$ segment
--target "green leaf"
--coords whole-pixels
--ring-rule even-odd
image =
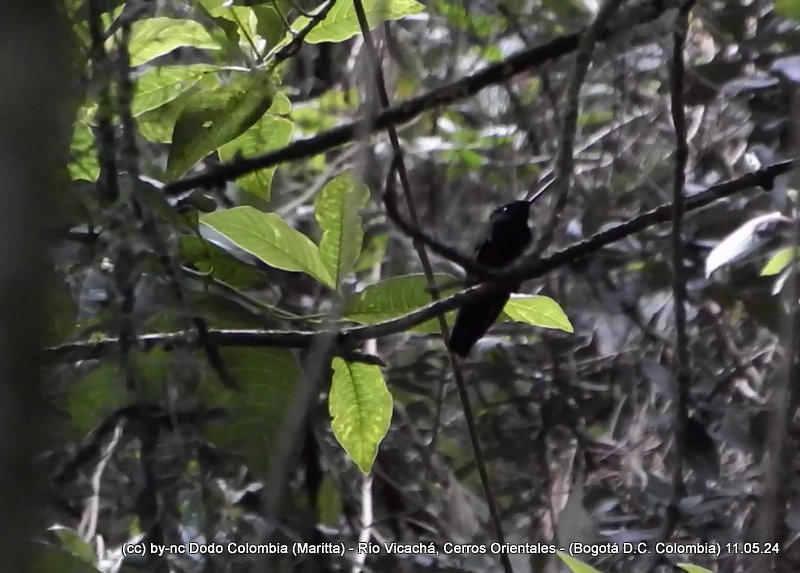
[[[243,133],[263,116],[271,106],[275,88],[264,70],[246,73],[237,73],[229,83],[219,86],[212,90],[203,90],[192,95],[186,103],[174,127],[166,175],[169,180],[175,178],[186,172],[190,167],[221,146],[231,141]]]
[[[557,551],[557,556],[568,566],[573,573],[600,573],[599,571],[588,565],[576,559],[561,551]]]
[[[425,276],[421,274],[414,274],[396,277],[370,285],[346,299],[343,309],[343,317],[364,324],[373,324],[401,316],[418,309],[433,301],[428,291]],[[439,331],[438,321],[433,319],[411,329],[412,331],[431,333]],[[436,274],[435,279],[439,285],[452,284],[454,280],[452,276],[444,274]],[[448,287],[442,293],[443,297],[458,291],[456,287]],[[448,313],[448,322],[451,322],[453,313]]]
[[[784,269],[788,267],[792,260],[792,255],[793,249],[790,247],[786,247],[781,249],[773,255],[760,271],[760,276],[772,276],[781,273]],[[800,258],[800,248],[794,248],[794,259]]]
[[[377,264],[381,263],[385,257],[386,248],[388,241],[388,234],[382,233],[368,238],[367,242],[364,246],[354,269],[357,272],[367,271]]]
[[[796,21],[800,21],[800,0],[775,0],[775,10],[782,17]]]
[[[201,64],[194,64],[192,65],[181,65],[154,67],[147,70],[136,78],[134,96],[132,106],[132,115],[137,117],[146,112],[160,107],[172,101],[195,85],[202,77],[216,69],[213,65]]]
[[[287,119],[270,115],[265,115],[245,132],[234,140],[220,147],[218,151],[221,161],[229,161],[238,156],[250,156],[262,153],[288,145],[294,129],[294,124]],[[260,169],[237,179],[237,184],[247,191],[266,200],[270,200],[271,183],[277,167],[272,167],[267,169]]]
[[[96,564],[97,556],[95,552],[89,544],[73,529],[59,525],[54,525],[48,529],[59,541],[61,548],[75,556],[85,563],[92,565]]]
[[[346,362],[340,358],[334,358],[332,363],[334,372],[329,397],[329,412],[332,418],[331,424],[334,435],[343,448],[363,473],[368,474],[371,470],[380,443],[388,431],[391,421],[393,401],[379,366]]]
[[[268,109],[269,113],[277,115],[288,115],[292,110],[292,104],[285,92],[277,92],[275,95],[272,106]]]
[[[335,287],[338,288],[343,278],[352,271],[361,251],[364,233],[359,212],[366,204],[369,198],[369,192],[367,188],[350,170],[339,175],[327,183],[315,201],[315,216],[323,232],[319,247],[320,256],[333,279]]]
[[[513,320],[544,328],[558,329],[566,332],[573,333],[574,329],[567,316],[557,302],[547,296],[528,296],[518,297],[514,296],[504,306],[504,313]]]
[[[191,47],[199,49],[219,49],[219,46],[200,23],[187,19],[174,19],[161,17],[134,21],[131,27],[131,34],[129,46],[130,60],[132,66],[139,66],[153,59],[166,54],[179,47]]]
[[[677,566],[681,568],[688,573],[715,573],[710,570],[696,565],[685,563],[678,563]]]
[[[291,7],[289,2],[278,0],[277,4],[281,11],[280,14],[274,5],[267,5],[263,4],[252,7],[253,11],[257,17],[257,24],[256,29],[258,34],[266,43],[266,48],[271,51],[275,45],[284,39],[286,32],[286,27],[284,23],[284,19],[281,14],[286,14]]]
[[[219,280],[235,288],[247,289],[253,287],[259,283],[263,282],[263,278],[257,269],[234,257],[221,248],[194,235],[182,235],[179,240],[178,248],[181,259],[185,263],[190,262],[192,266],[202,273],[207,273]]]
[[[333,288],[333,280],[321,260],[316,245],[307,237],[287,224],[274,213],[264,213],[248,206],[243,206],[216,212],[201,216],[200,221],[224,236],[238,247],[258,258],[268,265],[282,270],[307,273],[326,285]]]
[[[75,123],[70,149],[72,161],[69,164],[68,169],[72,180],[84,180],[92,182],[96,181],[99,176],[100,169],[95,147],[95,139],[86,117],[87,113],[86,110],[82,110]]]
[[[210,441],[225,451],[232,450],[242,455],[252,471],[261,476],[266,469],[270,455],[274,454],[297,384],[301,379],[302,373],[292,353],[281,349],[226,349],[221,352],[223,360],[242,392],[232,392],[216,384],[205,384],[202,391],[207,402],[226,409],[226,418],[222,421],[207,425],[203,431]]]
[[[327,42],[341,42],[361,33],[354,7],[353,2],[339,2],[332,8],[323,21],[316,26],[305,38],[306,42],[312,44]],[[371,29],[385,21],[395,20],[424,11],[424,6],[415,0],[363,0],[363,7]],[[305,16],[300,16],[292,24],[292,29],[295,33],[305,28],[311,20]],[[290,37],[281,42],[281,45],[289,41]]]

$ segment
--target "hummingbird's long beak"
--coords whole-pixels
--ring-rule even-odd
[[[551,187],[552,181],[535,193],[531,198],[525,199],[528,203],[532,205],[536,201]]]

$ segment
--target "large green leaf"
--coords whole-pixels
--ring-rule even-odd
[[[329,12],[324,20],[320,23],[306,36],[305,41],[312,44],[326,42],[341,42],[361,33],[353,2],[349,1],[338,2]],[[415,0],[363,0],[364,10],[371,28],[375,27],[384,21],[395,20],[424,11],[424,6]],[[292,24],[292,30],[296,33],[305,28],[311,20],[305,16],[300,16]],[[288,43],[290,36],[280,43]]]
[[[567,316],[557,302],[547,296],[514,296],[505,304],[504,313],[513,320],[544,328],[558,329],[566,332],[573,333],[574,329]]]
[[[264,213],[248,206],[244,206],[215,212],[201,216],[200,221],[224,236],[238,247],[258,258],[268,265],[282,270],[307,273],[326,285],[333,287],[333,280],[321,260],[316,245],[307,237],[287,224],[274,213]]]
[[[343,309],[343,316],[351,320],[364,324],[371,324],[387,320],[407,314],[432,302],[431,296],[428,292],[425,276],[421,274],[414,274],[396,277],[370,285],[346,299]],[[411,331],[431,333],[439,331],[438,321],[433,319],[415,327]],[[438,285],[453,284],[454,278],[444,274],[436,274],[435,279]],[[441,295],[446,296],[458,290],[454,287],[448,287]],[[448,314],[448,322],[451,322],[453,312]]]
[[[171,143],[173,131],[176,122],[187,102],[191,100],[195,94],[200,91],[199,86],[206,78],[202,78],[198,84],[181,94],[171,101],[155,109],[142,113],[136,120],[138,131],[141,136],[150,141],[161,143]]]
[[[573,573],[600,573],[598,570],[567,554],[558,550],[557,554],[562,561],[566,564]]]
[[[320,256],[338,288],[343,278],[352,271],[361,251],[364,234],[359,210],[365,206],[369,198],[369,191],[363,183],[357,180],[352,171],[346,171],[327,183],[315,201],[315,216],[323,232],[319,247]]]
[[[350,457],[365,474],[369,473],[376,456],[379,444],[386,434],[390,426],[393,402],[379,366],[357,363],[350,363],[338,358],[333,358],[333,376],[329,399],[329,412],[332,418],[331,424],[334,435]]]
[[[201,76],[194,85],[170,101],[154,109],[144,112],[136,118],[139,134],[150,141],[162,143],[171,143],[174,127],[184,108],[198,93],[215,89],[218,83],[218,76],[212,72]]]
[[[202,77],[216,69],[213,65],[201,64],[194,64],[192,65],[182,65],[153,67],[147,70],[136,78],[134,96],[132,106],[132,115],[137,117],[146,112],[160,107],[173,100],[196,84]]]
[[[268,461],[280,436],[295,389],[302,374],[293,354],[289,351],[280,349],[225,349],[221,354],[229,372],[242,391],[233,393],[217,384],[205,384],[202,391],[209,404],[226,409],[227,417],[222,421],[207,425],[203,430],[212,443],[225,450],[232,450],[243,456],[252,470],[260,475],[266,469]]]
[[[221,146],[231,141],[243,133],[263,116],[271,106],[274,93],[274,88],[266,72],[259,70],[251,72],[235,74],[231,81],[212,90],[206,90],[195,93],[186,102],[174,127],[166,174],[169,180],[181,175],[193,165]]]
[[[200,23],[189,19],[174,19],[161,17],[135,21],[131,27],[131,35],[129,45],[130,60],[132,66],[138,66],[158,57],[166,54],[179,47],[191,47],[199,49],[219,49],[219,46]]]
[[[265,115],[245,132],[232,141],[220,147],[218,151],[219,156],[222,161],[229,161],[238,156],[248,156],[262,153],[285,146],[291,139],[294,127],[293,123],[287,119],[270,115]],[[261,169],[235,180],[243,189],[269,201],[272,180],[276,167]]]

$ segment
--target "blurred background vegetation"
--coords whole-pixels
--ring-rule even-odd
[[[797,183],[790,167],[751,181],[747,174],[798,156],[796,120],[800,71],[800,1],[745,0],[680,3],[651,0],[608,1],[306,0],[61,0],[62,30],[24,2],[12,10],[29,42],[4,46],[4,91],[21,90],[4,108],[6,282],[29,296],[4,298],[4,354],[24,358],[43,345],[44,354],[2,374],[9,398],[31,379],[1,440],[25,446],[7,460],[9,516],[34,507],[37,567],[51,572],[180,571],[592,571],[549,555],[463,555],[440,552],[290,555],[293,542],[492,543],[500,530],[511,543],[718,543],[719,555],[674,552],[574,556],[600,571],[674,571],[687,561],[712,571],[797,571],[800,565],[800,482],[797,478],[796,286],[789,261],[762,268],[786,241],[753,226],[711,277],[704,271],[709,250],[743,223],[775,210],[794,221]],[[546,256],[673,201],[676,185],[688,197],[730,180],[734,193],[684,215],[679,244],[669,223],[647,226],[524,283],[502,318],[464,361],[449,361],[434,314],[394,323],[430,303],[429,270],[448,296],[463,289],[463,268],[433,253],[427,270],[414,243],[388,216],[383,201],[386,175],[398,145],[409,177],[400,211],[415,210],[419,229],[468,254],[497,206],[552,185],[533,209],[530,225]],[[129,543],[187,544],[287,544],[290,554],[125,554]],[[45,494],[16,496],[34,485],[26,464],[33,451]],[[473,443],[479,441],[494,499],[487,498]],[[687,12],[682,71],[672,52]],[[675,292],[685,292],[686,325],[676,318]],[[685,136],[675,130],[675,106],[685,111]],[[44,68],[31,47],[45,49],[53,71]],[[373,32],[366,42],[359,7]],[[27,438],[41,427],[47,442]]]

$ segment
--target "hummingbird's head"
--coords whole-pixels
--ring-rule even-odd
[[[490,218],[490,221],[497,221],[501,220],[506,221],[523,221],[527,224],[531,203],[527,201],[513,201],[494,210]]]

